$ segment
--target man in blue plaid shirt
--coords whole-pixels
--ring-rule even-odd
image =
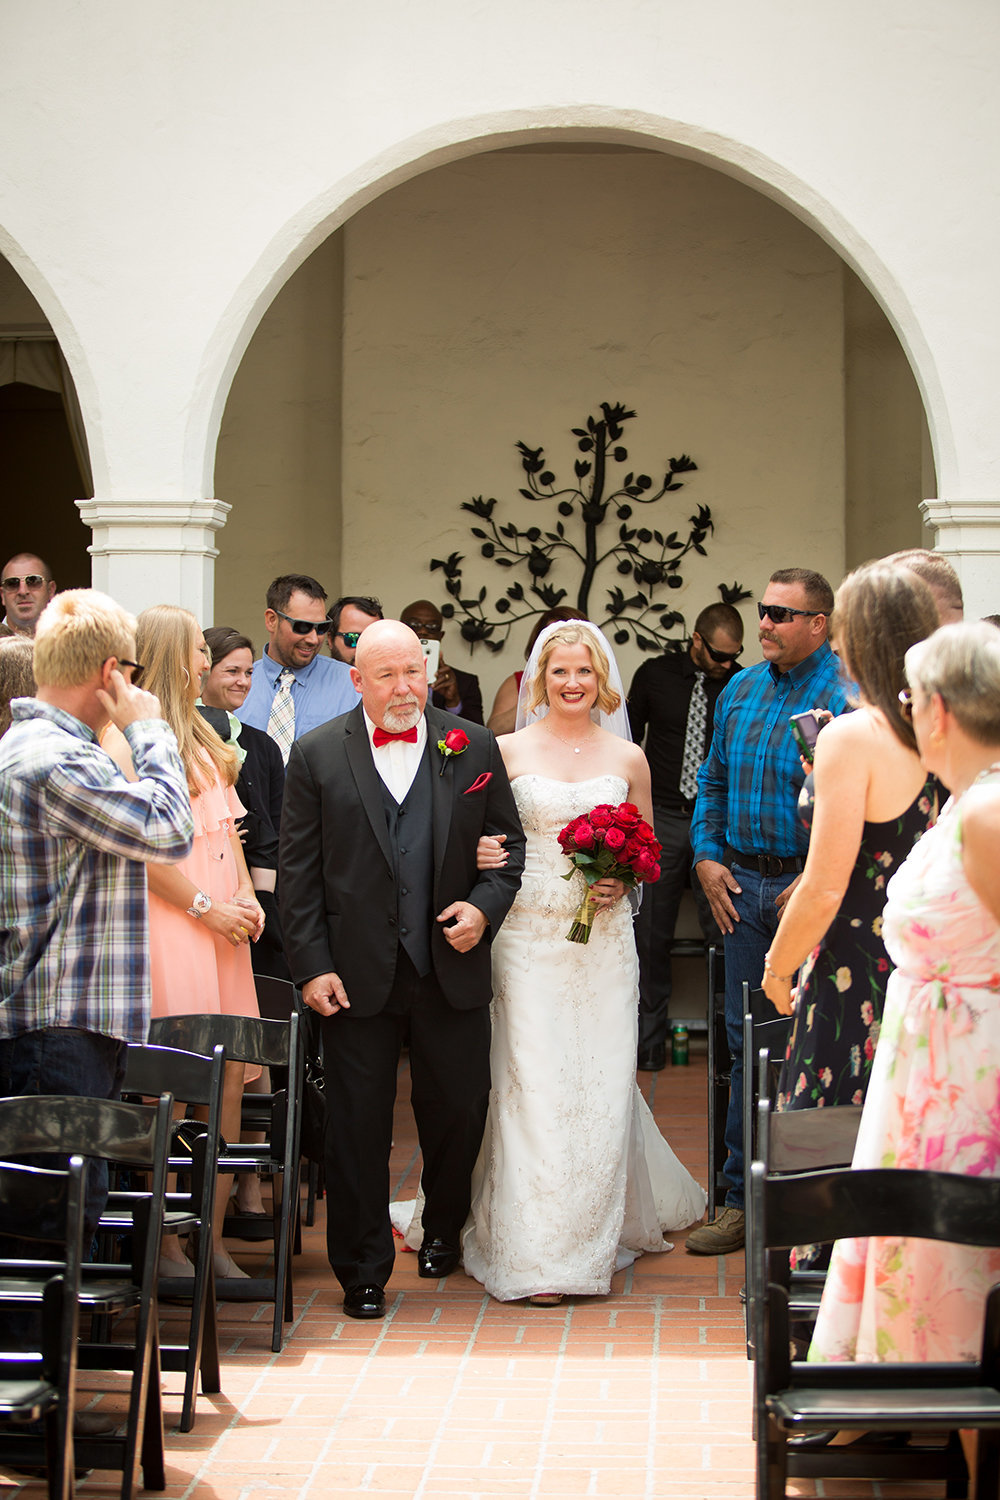
[[[72,1094],[118,1098],[128,1041],[145,1041],[150,1007],[145,861],[175,862],[191,851],[193,823],[186,778],[174,734],[161,716],[158,699],[133,684],[136,621],[108,597],[88,589],[59,593],[39,618],[33,654],[38,697],[13,700],[13,724],[0,741],[0,1095]],[[128,782],[97,740],[109,721],[123,731],[131,750],[138,781]],[[95,1227],[106,1195],[106,1178],[92,1164],[88,1173],[87,1228]]]
[[[711,749],[700,770],[691,834],[694,864],[715,918],[725,935],[725,1018],[732,1063],[726,1130],[726,1204],[715,1220],[695,1230],[687,1239],[687,1250],[702,1254],[726,1254],[744,1245],[743,1069],[742,1064],[743,982],[760,987],[765,959],[783,907],[804,866],[809,837],[796,812],[804,774],[789,723],[791,716],[817,709],[839,714],[849,709],[848,689],[827,639],[833,592],[824,576],[806,569],[784,569],[773,574],[759,606],[762,662],[738,674],[717,703]]]

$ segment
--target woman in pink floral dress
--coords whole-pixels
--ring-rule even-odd
[[[1000,1170],[1000,860],[1000,630],[984,623],[945,626],[905,656],[911,692],[905,695],[924,763],[954,792],[933,829],[921,839],[889,885],[883,936],[896,969],[890,978],[880,1037],[853,1164],[857,1168],[884,1166],[995,1176]],[[814,1360],[963,1361],[980,1354],[986,1293],[1000,1278],[1000,1251],[915,1239],[874,1239],[837,1242],[809,1355]]]

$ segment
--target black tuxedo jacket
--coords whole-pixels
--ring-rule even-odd
[[[287,768],[280,845],[280,881],[283,935],[293,976],[298,985],[331,970],[341,977],[354,1015],[379,1013],[389,997],[397,958],[396,896],[382,791],[360,706],[306,734],[293,745]],[[426,715],[433,788],[434,883],[432,909],[435,915],[456,900],[467,900],[484,912],[489,925],[483,939],[469,953],[459,954],[447,944],[440,924],[433,923],[431,946],[434,973],[447,1000],[458,1009],[486,1005],[491,998],[490,945],[519,888],[524,861],[524,835],[496,739],[491,732],[428,706]],[[476,843],[483,833],[507,835],[508,864],[503,870],[477,871]],[[463,753],[442,758],[436,743],[454,728],[462,728],[471,741]],[[486,785],[471,789],[490,772]]]

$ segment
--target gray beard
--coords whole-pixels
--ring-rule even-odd
[[[421,716],[419,704],[413,703],[388,708],[383,712],[384,726],[390,733],[399,733],[408,730],[417,724]]]

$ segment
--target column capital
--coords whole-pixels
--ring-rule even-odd
[[[92,529],[93,584],[134,612],[159,601],[190,608],[204,628],[213,622],[215,534],[224,524],[232,506],[210,497],[132,499],[96,497],[76,501],[83,522]]]
[[[966,619],[997,612],[1000,601],[1000,498],[937,498],[921,501],[920,509],[926,524],[935,530],[935,548],[953,564],[962,582]]]

